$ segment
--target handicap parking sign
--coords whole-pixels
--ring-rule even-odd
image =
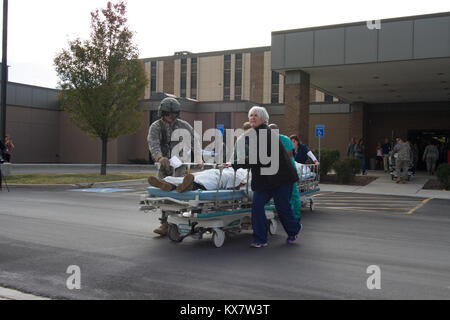
[[[316,137],[320,138],[324,137],[324,125],[316,125]]]
[[[218,135],[222,135],[223,137],[224,133],[224,125],[222,124],[217,124],[216,128],[217,130]]]

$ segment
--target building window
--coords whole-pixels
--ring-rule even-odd
[[[181,59],[181,71],[180,90],[180,97],[186,97],[186,93],[187,75],[187,59]]]
[[[151,64],[151,94],[152,96],[155,92],[156,94],[156,86],[157,82],[156,78],[157,72],[157,63],[156,61],[152,61]]]
[[[333,96],[331,95],[325,94],[324,97],[324,102],[333,103]]]
[[[237,53],[235,56],[235,100],[239,101],[242,97],[242,53]]]
[[[225,102],[230,100],[230,95],[231,75],[231,55],[224,55],[224,68],[223,87],[223,92]]]
[[[191,58],[191,92],[190,97],[193,99],[197,99],[197,58]]]
[[[271,88],[271,103],[279,103],[279,73],[272,71]]]

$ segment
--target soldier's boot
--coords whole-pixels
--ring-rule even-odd
[[[153,230],[153,232],[158,234],[162,236],[166,236],[168,233],[168,226],[169,228],[168,222],[163,222],[157,229]]]
[[[184,178],[182,183],[176,187],[177,192],[182,193],[186,191],[188,191],[193,190],[194,182],[194,176],[191,174],[187,174]]]
[[[154,176],[150,176],[148,179],[148,181],[151,186],[159,188],[167,192],[171,191],[177,187],[165,181]]]

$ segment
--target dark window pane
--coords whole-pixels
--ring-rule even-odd
[[[242,84],[242,73],[241,71],[237,71],[235,74],[235,84],[236,88],[237,86],[241,86]]]
[[[197,88],[197,76],[195,75],[191,75],[191,88],[193,89]]]
[[[279,103],[279,95],[277,94],[272,94],[271,100],[271,104],[272,103],[276,104]]]
[[[272,84],[279,84],[279,73],[278,73],[274,71],[272,71]]]
[[[231,78],[231,74],[228,72],[227,71],[224,75],[224,86],[228,87],[230,86]]]

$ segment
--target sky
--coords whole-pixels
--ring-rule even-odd
[[[128,27],[135,32],[134,43],[138,46],[141,58],[146,58],[172,55],[178,51],[189,51],[195,53],[265,46],[271,46],[271,32],[285,30],[336,24],[410,16],[450,11],[450,0],[444,0],[355,0],[306,1],[302,0],[184,0],[127,0]],[[51,88],[57,88],[58,80],[53,63],[54,58],[62,49],[67,47],[68,41],[77,38],[88,39],[90,31],[90,13],[98,8],[105,8],[108,0],[9,0],[8,17],[8,49],[9,81]]]

